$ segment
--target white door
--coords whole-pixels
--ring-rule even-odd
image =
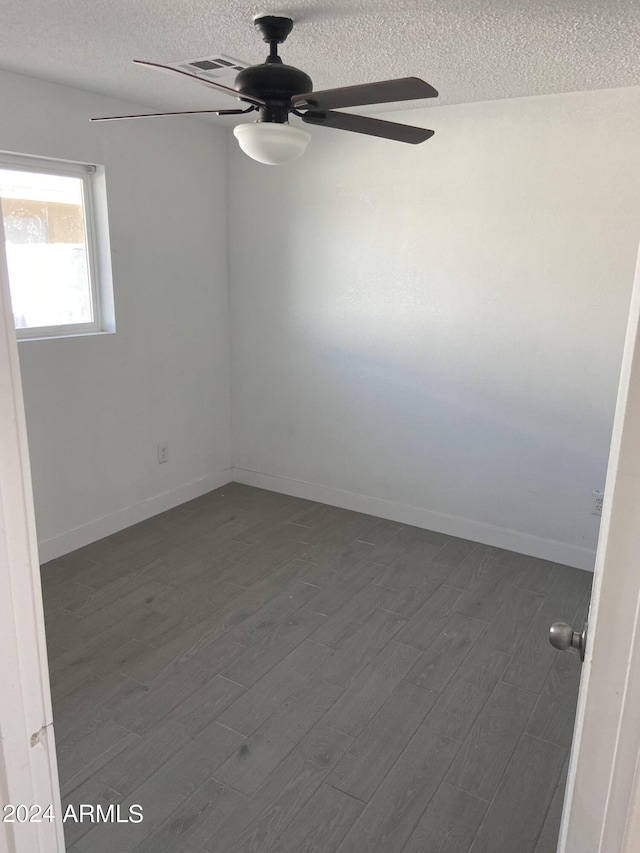
[[[640,418],[640,263],[639,259],[630,311],[609,462],[589,621],[587,645],[558,853],[633,853],[640,851]]]
[[[61,853],[65,850],[60,815],[60,799],[53,731],[48,669],[27,441],[17,347],[9,296],[0,206],[0,809],[0,853]]]

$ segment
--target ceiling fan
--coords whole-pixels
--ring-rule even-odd
[[[278,53],[278,45],[284,42],[293,28],[292,18],[273,15],[262,15],[254,18],[254,24],[271,49],[265,63],[245,68],[237,74],[232,88],[173,67],[151,62],[133,60],[137,65],[172,73],[233,96],[249,105],[243,109],[201,110],[94,118],[92,122],[150,117],[205,114],[234,115],[256,112],[260,115],[255,123],[236,125],[234,132],[242,150],[249,156],[263,163],[275,165],[291,161],[303,153],[311,137],[307,130],[289,124],[289,114],[293,113],[306,123],[354,132],[412,144],[424,142],[435,134],[432,130],[336,111],[340,108],[437,97],[439,93],[430,85],[416,76],[313,92],[311,78],[301,70],[283,63]]]

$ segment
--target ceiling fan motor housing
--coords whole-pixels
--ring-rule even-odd
[[[240,93],[262,99],[266,102],[266,106],[260,109],[260,121],[283,123],[288,120],[292,96],[312,92],[312,82],[310,77],[300,69],[284,64],[277,54],[277,45],[285,41],[293,26],[293,20],[283,16],[263,15],[254,18],[254,24],[262,36],[264,41],[270,44],[270,55],[264,63],[244,69],[236,77],[234,87]]]
[[[263,99],[266,103],[266,107],[260,110],[262,121],[286,122],[291,108],[291,96],[312,92],[312,82],[310,77],[304,72],[292,66],[286,65],[280,62],[268,62],[244,69],[236,77],[234,86],[237,91],[243,94]]]

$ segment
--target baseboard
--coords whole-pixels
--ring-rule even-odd
[[[130,526],[230,483],[232,468],[227,468],[196,481],[179,487],[118,511],[108,516],[102,517],[82,526],[54,537],[38,542],[40,564],[44,563],[117,532]]]
[[[442,514],[414,506],[397,503],[373,497],[234,467],[232,471],[232,479],[236,482],[371,515],[406,524],[466,539],[593,572],[596,551],[571,544],[494,526],[472,520]]]

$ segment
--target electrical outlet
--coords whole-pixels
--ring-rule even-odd
[[[591,514],[598,516],[602,516],[603,500],[603,492],[599,491],[592,491],[592,503]]]
[[[168,462],[169,459],[168,442],[163,442],[157,446],[158,459],[158,463],[160,464]]]

